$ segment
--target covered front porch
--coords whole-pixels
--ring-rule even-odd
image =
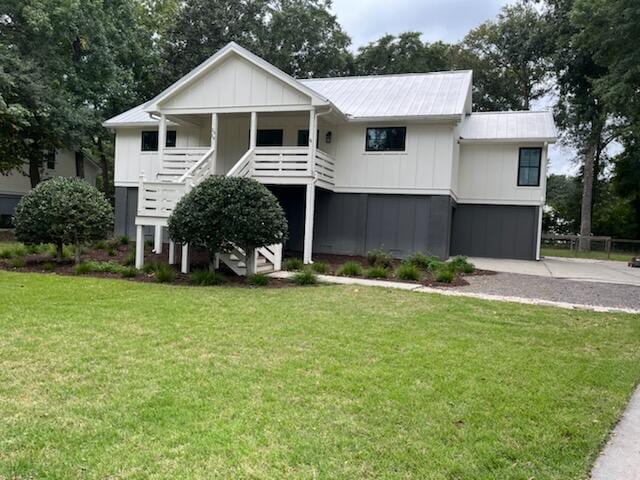
[[[213,111],[209,113],[163,112],[159,113],[158,144],[158,159],[160,167],[153,179],[140,174],[136,223],[136,238],[142,239],[142,227],[154,225],[154,252],[161,253],[163,246],[163,228],[180,198],[196,185],[211,175],[235,176],[252,178],[266,185],[294,185],[304,188],[304,209],[303,262],[312,263],[312,252],[315,194],[316,187],[332,189],[334,185],[335,162],[332,155],[334,150],[332,122],[320,117],[326,114],[311,107],[305,109],[265,111]],[[183,272],[188,270],[188,245],[183,247]],[[137,256],[136,264],[140,269],[143,263],[142,250]],[[175,258],[174,245],[170,240],[170,258]]]

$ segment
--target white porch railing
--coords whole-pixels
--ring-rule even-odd
[[[256,147],[253,154],[252,176],[261,177],[287,177],[312,176],[312,165],[309,161],[309,147]]]
[[[167,147],[163,150],[162,161],[162,171],[166,174],[173,172],[177,175],[181,175],[195,164],[199,162],[210,149],[210,147]]]
[[[315,153],[315,164],[314,162],[316,178],[320,181],[326,182],[332,185],[334,184],[335,174],[335,160],[329,155],[321,150],[317,149]]]
[[[197,185],[207,177],[215,174],[215,170],[216,166],[214,157],[215,149],[212,148],[206,152],[199,161],[193,164],[177,181],[183,183],[190,179],[193,185]]]
[[[173,211],[177,203],[186,192],[187,186],[185,183],[171,182],[149,182],[144,180],[144,176],[142,174],[139,179],[138,196],[138,216],[168,218]]]

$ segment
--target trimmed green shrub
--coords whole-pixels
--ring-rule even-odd
[[[50,271],[48,272],[55,270],[55,264],[52,262],[46,262],[44,263],[43,263],[42,267],[44,271]]]
[[[26,261],[24,258],[20,257],[15,257],[9,261],[10,266],[14,268],[21,268],[26,266]]]
[[[304,270],[297,273],[293,276],[293,280],[296,284],[301,285],[310,285],[317,284],[318,280],[316,274],[312,270],[308,269],[304,269]]]
[[[437,282],[446,283],[451,283],[453,280],[455,276],[455,272],[450,269],[445,267],[446,268],[441,268],[435,272],[435,279]]]
[[[451,269],[456,272],[469,274],[475,272],[475,267],[472,263],[468,262],[467,256],[458,255],[453,257],[447,262]]]
[[[316,262],[318,263],[313,263],[311,269],[315,272],[319,274],[325,274],[329,272],[329,265],[325,263],[321,262]]]
[[[367,252],[367,260],[370,266],[375,266],[389,268],[392,266],[393,260],[389,254],[383,250],[379,249],[375,249]]]
[[[92,271],[91,265],[87,262],[83,262],[74,266],[74,272],[79,275],[89,273]]]
[[[174,270],[170,266],[166,264],[159,264],[155,271],[155,280],[160,283],[168,283],[174,280],[176,275]]]
[[[396,269],[395,274],[396,277],[403,280],[416,281],[420,280],[421,275],[418,266],[412,263],[404,262]]]
[[[294,258],[288,258],[284,261],[284,265],[283,265],[285,270],[292,271],[302,270],[304,267],[304,265],[301,259],[293,257]]]
[[[206,286],[212,286],[219,285],[225,283],[225,278],[221,275],[215,272],[207,270],[197,270],[192,273],[190,279],[191,283],[195,285]]]
[[[215,253],[230,251],[236,246],[247,252],[252,252],[257,248],[284,242],[288,234],[288,226],[284,212],[277,199],[264,185],[251,178],[218,176],[210,176],[181,198],[168,221],[169,236],[177,242],[187,242],[191,245],[204,247],[208,252],[211,263],[215,257]]]
[[[101,192],[80,178],[55,177],[39,184],[22,198],[16,208],[14,219],[15,225],[15,235],[18,240],[27,244],[43,244],[52,243],[56,245],[58,256],[62,257],[63,245],[73,243],[75,247],[75,258],[76,264],[80,263],[81,244],[97,241],[106,237],[113,228],[114,219],[113,210],[110,204]]]
[[[137,268],[132,267],[128,266],[130,267],[125,267],[121,268],[120,273],[124,278],[132,278],[137,276],[138,272]]]
[[[258,273],[260,274],[254,274],[247,277],[247,282],[249,285],[256,286],[267,286],[269,282],[269,278],[267,275]]]
[[[338,268],[337,275],[342,276],[350,276],[348,277],[362,276],[363,272],[363,268],[362,268],[361,264],[355,261],[348,261]]]
[[[368,278],[377,279],[384,278],[388,278],[389,274],[389,270],[385,267],[381,266],[374,266],[366,270],[365,275]]]

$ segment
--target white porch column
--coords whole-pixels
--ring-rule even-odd
[[[253,111],[252,113],[251,111],[250,130],[250,143],[249,148],[252,149],[256,147],[257,139],[257,112]]]
[[[162,252],[163,243],[162,232],[162,226],[160,225],[156,225],[154,231],[154,253],[159,254],[163,253]]]
[[[169,250],[168,261],[169,265],[173,265],[176,263],[175,260],[175,243],[171,238],[169,241]]]
[[[166,118],[165,114],[161,114],[160,117],[158,135],[158,157],[161,163],[162,161],[165,147],[166,143]]]
[[[186,274],[190,273],[189,272],[189,244],[187,243],[183,243],[182,246],[181,270],[181,273]]]
[[[211,118],[211,140],[210,145],[213,152],[209,164],[209,170],[211,176],[215,174],[217,159],[217,146],[218,128],[219,122],[217,113],[212,113]]]
[[[310,174],[315,178],[315,159],[317,144],[317,118],[315,108],[312,108],[309,113],[309,132],[308,136],[309,142],[309,164]]]
[[[144,246],[143,225],[136,225],[136,245],[135,268],[138,269],[142,269],[144,265]]]
[[[309,183],[306,187],[305,214],[304,244],[303,253],[303,260],[304,264],[308,264],[312,263],[313,228],[314,222],[315,196],[315,183]]]

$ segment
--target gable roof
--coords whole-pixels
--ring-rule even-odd
[[[182,89],[218,64],[225,60],[230,54],[236,54],[253,64],[263,69],[291,87],[312,98],[315,104],[329,104],[328,100],[281,70],[244,48],[234,42],[230,42],[208,59],[195,68],[190,72],[175,82],[162,92],[148,102],[143,109],[148,112],[153,112],[158,110],[158,104]]]
[[[301,83],[309,87],[331,101],[336,107],[351,119],[373,120],[397,117],[415,117],[456,116],[464,114],[467,97],[471,87],[472,71],[453,71],[416,74],[329,78],[300,80]]]
[[[460,134],[461,141],[513,142],[517,141],[524,142],[528,141],[547,142],[551,143],[557,141],[557,134],[552,113],[545,111],[516,111],[514,112],[492,112],[474,113],[467,116],[462,123]]]

